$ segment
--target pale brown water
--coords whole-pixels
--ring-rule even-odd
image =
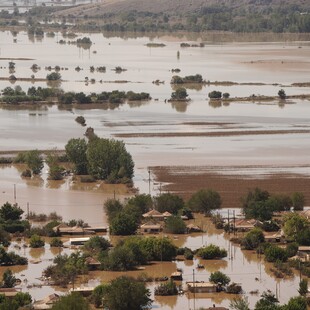
[[[83,115],[99,136],[108,137],[124,133],[210,132],[232,130],[278,130],[309,129],[310,101],[295,100],[286,102],[213,104],[206,100],[208,92],[215,90],[228,91],[233,96],[247,96],[251,94],[276,95],[279,89],[283,87],[287,94],[310,93],[310,88],[285,87],[295,82],[309,82],[310,48],[308,41],[279,41],[276,36],[273,42],[265,43],[257,42],[245,43],[243,37],[232,42],[219,43],[215,37],[203,48],[180,49],[179,44],[189,38],[154,37],[153,41],[166,43],[165,48],[148,48],[144,45],[149,42],[149,38],[106,38],[101,34],[90,34],[93,44],[90,50],[84,50],[72,45],[59,45],[55,42],[62,38],[60,33],[54,38],[30,41],[24,32],[17,34],[17,44],[9,32],[0,32],[0,58],[31,58],[35,60],[16,60],[16,77],[29,77],[33,73],[29,67],[36,62],[42,69],[34,75],[38,78],[44,78],[48,72],[43,67],[59,65],[69,69],[60,71],[64,80],[60,86],[66,90],[93,92],[117,89],[149,92],[154,99],[149,102],[135,102],[114,107],[62,110],[54,106],[37,109],[0,109],[0,151],[63,148],[69,138],[83,137],[85,129],[73,121],[77,115]],[[135,162],[135,185],[143,192],[148,192],[148,167],[160,165],[220,166],[228,169],[233,174],[237,173],[229,166],[238,165],[238,174],[253,177],[247,166],[254,165],[258,166],[256,177],[263,177],[265,171],[276,173],[285,171],[309,175],[309,160],[310,148],[309,133],[287,134],[280,135],[254,135],[223,137],[140,137],[123,139]],[[41,177],[30,180],[20,179],[21,166],[0,166],[0,203],[17,201],[25,211],[29,201],[30,210],[42,213],[58,212],[66,219],[80,218],[93,225],[108,224],[102,207],[106,198],[114,196],[114,189],[117,198],[123,199],[128,195],[123,188],[107,187],[100,184],[84,185],[72,182],[70,178],[59,182],[51,182],[47,180],[46,166]],[[199,262],[205,265],[206,270],[195,270],[199,261],[189,262],[157,263],[146,267],[145,271],[153,276],[168,275],[178,267],[184,270],[185,280],[191,280],[193,268],[198,280],[208,280],[210,273],[218,269],[225,272],[236,282],[241,281],[252,306],[259,297],[249,295],[249,291],[258,288],[260,293],[269,288],[284,302],[297,294],[298,278],[278,281],[274,279],[269,270],[270,265],[262,264],[254,253],[242,251],[237,247],[230,244],[227,237],[206,222],[207,233],[173,238],[177,246],[187,246],[194,249],[211,242],[222,246],[229,250],[229,258],[218,261]],[[199,73],[207,80],[246,82],[280,83],[285,86],[205,86],[187,90],[192,100],[188,103],[164,103],[173,90],[170,85],[171,68],[181,68],[181,76]],[[47,246],[44,250],[22,250],[26,256],[43,259],[41,264],[24,267],[14,267],[19,276],[24,273],[33,284],[56,253]],[[155,298],[155,307],[165,309],[185,309],[194,307],[192,296]],[[231,296],[222,294],[197,296],[196,306],[210,306],[214,303],[228,305]],[[98,278],[107,281],[120,273],[95,272],[89,275],[98,283]],[[36,299],[41,298],[53,291],[50,287],[29,289]],[[106,73],[89,73],[89,65],[108,67]],[[160,186],[151,180],[151,194],[158,194]],[[120,74],[110,70],[119,65],[128,70]],[[83,81],[86,76],[96,79],[96,83],[87,85]],[[25,89],[33,85],[29,82],[15,82]],[[9,76],[8,69],[0,68],[0,77]],[[0,89],[13,85],[7,81],[0,81]],[[164,80],[164,84],[157,86],[151,83],[155,79]],[[8,67],[8,60],[0,59],[0,67]],[[127,80],[132,83],[103,83],[116,80]],[[78,65],[84,69],[78,73],[73,69]],[[47,86],[43,81],[34,86]],[[136,270],[128,274],[138,275]],[[16,199],[14,195],[14,183],[16,190]],[[180,60],[176,57],[180,50]],[[152,292],[155,285],[150,285]]]

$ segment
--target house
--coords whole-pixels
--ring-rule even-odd
[[[301,210],[300,215],[304,217],[309,221],[310,219],[310,209],[306,210],[302,211]]]
[[[264,232],[264,237],[266,242],[274,243],[278,243],[283,242],[285,238],[284,234],[282,230],[279,231],[274,233],[272,233]]]
[[[192,224],[190,224],[186,226],[187,231],[188,233],[195,232],[201,232],[202,230],[199,226]]]
[[[172,216],[173,215],[169,212],[167,211],[162,214],[164,218],[165,219]]]
[[[60,296],[59,295],[54,293],[41,300],[36,301],[32,304],[33,308],[33,309],[37,310],[41,309],[39,310],[51,309],[54,303],[58,301],[60,298]]]
[[[162,231],[162,225],[154,223],[155,222],[150,221],[140,226],[140,231],[143,233],[158,233]]]
[[[75,288],[71,288],[69,291],[70,293],[73,292],[77,292],[81,294],[82,296],[86,297],[91,295],[95,288],[96,287],[79,287]]]
[[[21,291],[14,288],[0,288],[0,295],[4,295],[5,297],[12,298],[16,296],[16,295]]]
[[[90,234],[94,234],[95,232],[89,228],[85,229],[84,228],[79,226],[75,226],[71,227],[64,223],[61,223],[53,228],[53,230],[55,233],[59,233],[61,235],[79,235]]]
[[[300,246],[298,247],[297,256],[301,258],[305,261],[310,261],[310,246]]]
[[[150,218],[161,220],[164,220],[164,215],[158,211],[154,209],[153,209],[148,212],[144,214],[143,215],[144,218],[149,219],[147,218],[151,219]]]
[[[85,264],[88,266],[90,270],[95,270],[100,269],[98,268],[102,265],[101,264],[99,261],[92,257],[87,257],[85,260]]]
[[[86,238],[70,238],[69,240],[69,244],[72,245],[84,245],[90,238],[88,237],[84,237]]]
[[[217,288],[216,284],[209,282],[188,282],[186,283],[189,291],[193,293],[213,293],[217,291]]]
[[[170,277],[172,280],[182,281],[183,277],[182,276],[182,272],[178,271],[174,272],[173,272]]]
[[[230,223],[231,227],[234,227],[236,231],[242,232],[249,231],[263,223],[260,222],[260,221],[253,219],[234,219],[236,220],[231,220]]]

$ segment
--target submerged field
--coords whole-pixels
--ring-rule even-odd
[[[223,207],[240,207],[240,197],[250,188],[258,186],[274,193],[290,193],[298,190],[305,194],[306,204],[310,205],[310,140],[309,135],[310,101],[301,99],[243,102],[208,101],[208,93],[214,90],[229,92],[231,97],[242,97],[254,95],[276,96],[281,87],[289,95],[310,94],[310,86],[292,86],[293,83],[309,83],[310,59],[310,41],[296,41],[295,37],[283,41],[274,36],[267,42],[247,42],[235,35],[224,43],[218,41],[214,34],[209,40],[184,35],[183,37],[162,36],[133,38],[105,37],[101,34],[78,34],[78,37],[89,36],[93,43],[89,50],[67,44],[61,45],[56,42],[63,38],[60,32],[53,38],[30,39],[25,32],[17,33],[15,44],[11,32],[0,32],[0,89],[19,85],[25,90],[32,86],[46,87],[45,77],[50,72],[44,67],[59,65],[63,81],[57,86],[67,91],[82,91],[86,93],[117,90],[143,92],[149,92],[153,100],[145,102],[130,102],[118,105],[86,105],[61,107],[54,105],[32,106],[0,106],[0,153],[5,154],[20,150],[38,149],[43,150],[56,148],[61,151],[70,138],[83,137],[85,129],[74,121],[79,114],[85,117],[87,125],[93,127],[99,137],[123,139],[135,163],[134,187],[147,194],[149,190],[148,170],[151,171],[151,193],[155,195],[162,191],[174,192],[187,198],[199,188],[212,188],[219,191],[223,200]],[[62,181],[48,182],[45,168],[42,177],[29,181],[20,178],[21,167],[0,165],[0,204],[9,201],[14,202],[14,183],[17,190],[16,201],[26,210],[27,201],[33,211],[46,213],[55,211],[63,216],[65,220],[79,217],[92,225],[108,223],[102,207],[106,198],[115,196],[122,199],[132,194],[122,187],[113,187],[100,183],[86,185],[69,179]],[[239,247],[232,246],[223,233],[215,230],[210,223],[206,223],[208,232],[194,236],[179,237],[175,242],[194,249],[207,242],[217,243],[232,251],[231,257],[206,266],[205,274],[198,274],[200,280],[205,280],[210,271],[220,269],[228,273],[235,281],[244,283],[245,287],[259,287],[260,293],[267,288],[279,293],[279,301],[284,302],[296,294],[298,279],[276,280],[270,273],[268,264],[261,264],[254,253],[242,253]],[[175,88],[170,85],[173,69],[180,68],[180,76],[200,74],[207,81],[229,81],[241,84],[201,85],[190,85],[187,89],[191,102],[167,102]],[[190,279],[192,270],[199,263],[195,260],[192,266],[182,262],[149,266],[145,269],[152,274],[170,274],[177,266],[185,270],[186,280]],[[155,299],[161,309],[182,309],[192,302],[191,296]],[[196,301],[196,306],[210,306],[214,303],[229,305],[228,295],[220,294],[213,297]],[[10,74],[7,63],[11,60],[16,63],[14,76],[26,79],[12,83],[7,80]],[[47,247],[44,253],[32,253],[43,258],[43,264],[53,256]],[[180,43],[196,44],[202,41],[205,47],[180,48]],[[110,279],[117,274],[93,274],[97,282],[99,278]],[[41,264],[34,265],[29,264],[27,273],[35,268],[35,275],[40,274]],[[106,66],[106,72],[90,72],[90,67]],[[144,46],[151,41],[157,43],[165,43],[164,47],[150,47]],[[112,71],[117,65],[128,70],[120,73]],[[246,290],[252,305],[259,296],[253,296]],[[30,68],[35,62],[41,69],[34,73]],[[41,298],[43,294],[33,290],[34,297]],[[29,78],[32,74],[41,81],[35,82]],[[95,81],[85,83],[85,76]],[[78,66],[83,69],[78,72],[74,69]],[[49,289],[42,291],[48,294],[53,290]],[[155,79],[163,82],[156,86]],[[22,274],[24,270],[16,270]]]

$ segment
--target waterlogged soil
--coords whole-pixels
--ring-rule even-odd
[[[84,137],[85,128],[74,121],[81,114],[99,137],[121,137],[135,162],[135,186],[142,192],[156,194],[165,191],[176,192],[186,198],[193,192],[203,187],[217,189],[223,197],[223,207],[240,207],[240,197],[250,188],[258,186],[277,193],[303,192],[309,205],[310,104],[308,100],[294,99],[265,102],[212,102],[207,99],[207,94],[214,90],[231,93],[231,97],[244,97],[258,95],[275,96],[282,87],[288,95],[309,94],[310,47],[309,42],[294,38],[275,37],[271,42],[246,42],[242,35],[232,41],[218,42],[216,36],[209,38],[203,48],[180,48],[180,42],[197,43],[203,38],[160,36],[156,37],[105,37],[101,34],[87,34],[94,44],[87,50],[71,45],[61,45],[56,42],[63,38],[59,32],[54,38],[29,38],[25,32],[18,32],[15,44],[11,32],[0,32],[0,77],[9,77],[8,58],[16,63],[15,76],[28,79],[34,74],[36,79],[45,79],[48,72],[44,66],[60,66],[63,81],[57,86],[69,91],[101,92],[115,90],[149,92],[153,99],[146,102],[130,102],[120,105],[94,105],[66,107],[48,105],[12,107],[2,106],[0,110],[0,153],[9,155],[19,150],[39,149],[43,150],[52,149],[63,150],[68,139]],[[19,177],[25,167],[18,165],[0,165],[0,203],[17,201],[26,212],[28,202],[30,210],[39,213],[57,212],[66,220],[80,218],[92,225],[108,225],[103,209],[104,200],[114,197],[122,200],[131,195],[131,191],[122,186],[109,186],[101,182],[87,184],[76,181],[69,177],[62,181],[48,181],[46,165],[41,176],[29,180]],[[230,252],[228,258],[222,260],[162,263],[156,262],[139,271],[127,272],[134,276],[146,271],[151,276],[168,276],[179,267],[184,270],[184,282],[191,280],[194,268],[196,280],[207,281],[211,272],[220,270],[228,274],[234,282],[241,283],[252,307],[263,291],[271,289],[283,303],[297,294],[299,278],[275,279],[270,271],[270,265],[262,262],[254,252],[242,252],[239,247],[231,244],[228,236],[217,230],[205,218],[198,218],[195,223],[204,227],[206,233],[181,236],[170,236],[178,246],[187,246],[194,249],[213,242],[224,247]],[[232,296],[221,294],[186,295],[173,297],[155,297],[154,306],[163,309],[180,309],[204,307],[221,304],[227,307]],[[245,85],[188,85],[189,102],[165,102],[176,89],[169,84],[175,68],[181,68],[180,76],[201,73],[204,79],[212,81],[231,81]],[[11,248],[31,259],[41,258],[42,262],[13,268],[21,279],[27,278],[29,283],[37,283],[42,271],[57,253],[47,245],[43,250],[18,249],[13,243]],[[121,274],[117,272],[92,272],[82,280],[96,286],[101,281],[107,281]],[[19,85],[26,89],[32,86],[46,87],[47,83],[26,80],[13,83],[1,79],[0,88]],[[23,284],[23,290],[29,290],[37,300],[55,291],[64,291],[55,287],[29,288]],[[89,66],[106,66],[106,73],[90,72]],[[151,42],[167,44],[162,48],[149,48],[144,45]],[[119,74],[111,70],[119,66],[128,70]],[[42,69],[34,73],[30,68],[34,62]],[[85,77],[96,79],[94,83],[85,83]],[[259,289],[259,295],[251,295],[249,291]],[[203,270],[196,269],[198,263],[205,265]],[[151,83],[158,79],[164,82],[158,85]],[[75,71],[76,65],[83,68],[79,73]],[[148,285],[153,293],[155,283]]]

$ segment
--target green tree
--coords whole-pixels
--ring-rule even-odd
[[[17,279],[15,277],[10,269],[6,269],[3,274],[1,286],[3,288],[13,288],[15,285]]]
[[[203,259],[211,259],[222,258],[227,256],[227,251],[224,249],[217,246],[213,244],[209,244],[208,246],[201,248],[197,251],[197,255]]]
[[[66,153],[71,163],[72,162],[75,166],[75,173],[78,175],[84,175],[88,173],[87,168],[87,158],[86,154],[87,150],[87,144],[85,140],[86,139],[70,139],[66,145],[65,147]]]
[[[281,88],[278,92],[278,97],[279,95],[280,99],[285,99],[286,98],[286,94],[284,90],[282,89]]]
[[[183,220],[178,216],[171,216],[167,218],[165,225],[165,229],[168,233],[177,234],[184,234],[186,231],[186,226]]]
[[[280,309],[278,305],[279,301],[278,300],[273,293],[265,292],[263,292],[260,299],[255,305],[255,310],[273,310]]]
[[[246,297],[244,298],[233,299],[230,303],[230,308],[234,310],[250,310],[249,305],[248,299]]]
[[[33,150],[26,152],[25,158],[26,162],[26,163],[33,174],[40,174],[44,166],[43,161],[43,159],[38,150]]]
[[[218,285],[222,287],[228,285],[230,281],[230,278],[226,275],[223,273],[219,271],[217,271],[210,274],[209,281]]]
[[[220,208],[220,207],[222,203],[221,198],[218,192],[215,191],[210,189],[206,190],[202,189],[193,194],[187,203],[190,209],[196,212],[204,212],[204,214],[209,215],[210,215],[211,211]]]
[[[125,145],[122,141],[118,141],[114,140],[96,138],[88,142],[87,156],[89,171],[90,174],[98,179],[102,179],[106,180],[111,183],[122,181],[124,184],[126,180],[130,180],[133,176],[134,170],[134,164],[131,156],[126,150]]]
[[[102,237],[98,236],[93,236],[95,237],[91,237],[84,245],[84,250],[91,253],[99,253],[103,251],[105,251],[111,246],[110,242],[106,239]]]
[[[154,294],[160,296],[171,296],[176,295],[178,294],[178,290],[176,285],[173,280],[171,280],[166,283],[159,284],[155,289]]]
[[[308,280],[306,279],[302,279],[299,284],[299,286],[298,293],[302,296],[306,296],[306,295],[308,292]]]
[[[286,250],[275,245],[271,245],[266,248],[265,248],[264,252],[266,261],[270,262],[274,262],[279,261],[283,262],[287,261],[288,257]]]
[[[104,208],[107,215],[110,221],[119,213],[123,210],[123,206],[121,202],[119,200],[113,199],[107,199],[105,203],[104,204]]]
[[[88,302],[78,293],[76,292],[72,292],[72,293],[61,297],[52,307],[51,309],[54,310],[90,310],[90,306]]]
[[[307,303],[306,298],[305,298],[301,296],[297,296],[299,297],[294,297],[289,300],[288,304],[284,306],[284,310],[307,310]]]
[[[298,211],[303,210],[305,202],[305,198],[303,194],[303,193],[298,192],[294,192],[291,197],[292,203],[292,205],[294,209],[294,211]]]
[[[176,100],[185,100],[188,96],[187,91],[184,87],[180,87],[176,89],[175,92],[172,92],[171,97],[171,99]]]
[[[122,211],[115,216],[110,223],[110,233],[113,235],[130,235],[135,234],[136,231],[138,227],[135,217],[131,214],[127,214],[126,212]]]
[[[0,211],[0,220],[3,221],[18,221],[21,219],[21,215],[25,212],[16,204],[13,205],[8,202],[7,202],[1,206]]]
[[[56,81],[61,80],[61,74],[57,72],[53,72],[49,74],[46,76],[46,79],[49,81]]]
[[[209,93],[208,96],[210,99],[221,99],[222,97],[222,92],[218,91],[213,91]]]
[[[105,306],[111,310],[137,310],[146,309],[150,307],[151,303],[150,295],[150,291],[146,288],[144,283],[140,283],[129,277],[122,276],[114,280],[103,290],[103,294],[104,302]]]
[[[169,193],[165,193],[155,197],[155,203],[157,211],[162,212],[162,213],[167,211],[173,214],[178,214],[178,211],[184,208],[184,202],[182,198],[177,195],[171,194]]]
[[[35,248],[44,247],[45,243],[43,239],[41,239],[41,237],[35,234],[33,235],[32,235],[30,239],[29,244],[31,248]]]
[[[55,237],[51,239],[50,244],[51,247],[61,247],[63,246],[63,242],[61,241],[62,240],[56,237]]]
[[[132,205],[138,208],[141,212],[143,214],[149,211],[152,207],[153,203],[151,195],[145,194],[139,194],[132,197],[127,201],[127,205]]]
[[[262,230],[258,228],[254,228],[246,234],[241,243],[243,248],[247,250],[252,250],[256,248],[262,243],[264,242],[264,235]]]
[[[308,228],[309,226],[307,219],[301,216],[296,213],[290,213],[284,217],[284,222],[283,229],[286,236],[289,240],[297,241],[299,234]]]

